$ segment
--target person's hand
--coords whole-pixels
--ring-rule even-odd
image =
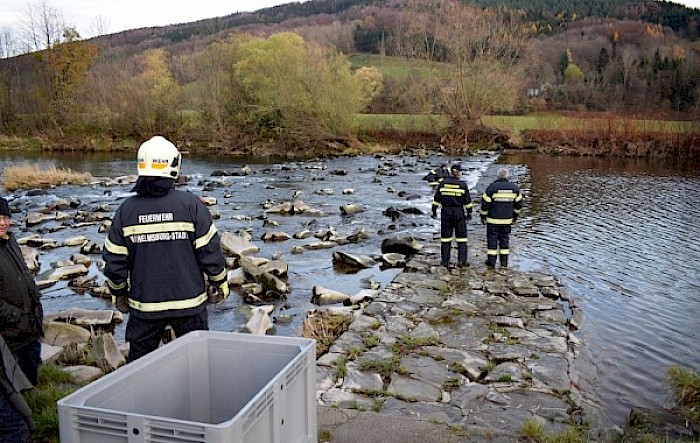
[[[214,304],[219,304],[224,302],[228,297],[230,293],[230,289],[227,280],[222,281],[217,283],[212,282],[211,286],[209,288],[209,297],[208,302]]]
[[[517,221],[519,216],[516,214],[514,214],[512,219],[512,223],[515,224]]]
[[[126,285],[125,285],[119,289],[116,289],[108,285],[108,289],[112,296],[111,299],[112,303],[117,309],[119,311],[123,313],[128,313],[130,309],[128,302],[128,290]]]
[[[124,295],[119,295],[117,296],[113,295],[112,298],[112,302],[119,312],[124,313],[129,313],[130,309],[128,302],[128,296]]]
[[[486,224],[486,216],[484,215],[480,215],[481,223],[482,225]]]

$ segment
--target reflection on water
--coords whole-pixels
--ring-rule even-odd
[[[687,167],[646,160],[555,157],[536,155],[512,155],[504,158],[506,162],[525,164],[531,168],[531,178],[528,213],[517,228],[516,261],[523,268],[543,269],[559,275],[583,308],[585,319],[582,336],[599,368],[598,385],[606,410],[614,421],[623,423],[631,406],[661,407],[671,392],[665,384],[665,369],[673,363],[700,370],[700,272],[700,173]]]

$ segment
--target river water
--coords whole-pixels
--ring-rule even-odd
[[[587,345],[598,368],[598,386],[606,411],[615,422],[623,423],[631,406],[661,407],[670,400],[669,389],[664,381],[666,368],[674,363],[700,371],[700,194],[700,172],[687,166],[657,160],[635,159],[558,157],[521,154],[503,157],[500,161],[528,166],[530,173],[528,212],[519,224],[513,260],[523,269],[543,269],[559,276],[583,309],[585,318],[581,336]]]
[[[509,164],[527,196],[526,208],[513,234],[512,267],[524,270],[542,270],[556,275],[582,308],[586,319],[580,335],[589,348],[598,370],[598,390],[611,420],[622,425],[631,406],[661,407],[668,400],[669,390],[664,382],[666,367],[677,363],[700,371],[700,317],[700,173],[687,167],[648,160],[555,157],[531,154],[497,156],[488,153],[461,160],[468,168],[466,179],[474,194],[480,194],[499,163]],[[310,302],[314,284],[353,295],[371,280],[385,286],[400,270],[375,267],[347,275],[333,268],[332,252],[337,250],[368,255],[379,254],[382,239],[402,234],[414,234],[422,241],[432,241],[438,228],[428,216],[432,193],[421,177],[441,159],[406,156],[363,156],[302,162],[280,160],[187,155],[183,162],[183,173],[191,177],[185,188],[201,196],[215,196],[219,202],[212,207],[222,215],[216,222],[219,231],[249,230],[262,258],[280,254],[289,265],[290,292],[286,301],[276,303],[275,317],[285,317],[290,321],[276,324],[274,334],[298,336],[305,313],[316,306]],[[112,177],[135,173],[133,155],[95,154],[0,154],[0,168],[25,161],[91,172],[95,177]],[[24,212],[36,211],[60,197],[79,197],[82,210],[91,210],[104,203],[114,210],[129,193],[128,185],[107,188],[98,184],[90,186],[60,186],[39,197],[28,197],[24,191],[4,194]],[[291,234],[306,229],[314,231],[331,228],[346,236],[364,227],[371,238],[355,244],[291,255],[291,248],[317,239],[267,243],[259,239],[266,231],[283,231]],[[75,292],[62,283],[44,290],[43,303],[47,313],[70,307],[101,309],[109,307],[105,301]],[[222,305],[211,308],[210,327],[215,330],[242,330],[251,308],[234,295]],[[329,215],[323,217],[267,215],[267,220],[279,226],[264,227],[263,201],[288,202],[299,191],[302,202]],[[97,226],[56,230],[57,225],[68,222],[48,222],[28,230],[19,224],[14,228],[19,238],[34,232],[59,240],[81,234],[101,244],[105,235],[97,233]],[[42,251],[40,273],[49,269],[52,262],[69,257],[78,247]],[[210,177],[214,169],[236,170],[247,163],[254,172],[246,177]],[[395,222],[382,214],[389,207],[420,210],[423,214],[403,213]],[[366,212],[342,217],[338,206],[351,203],[364,206]],[[90,275],[104,279],[93,264]],[[118,339],[123,339],[123,327],[114,332]],[[344,194],[345,189],[355,189],[356,193]],[[329,188],[333,195],[321,195]]]
[[[272,159],[185,155],[182,172],[190,178],[184,189],[203,197],[216,197],[218,203],[211,207],[221,215],[215,222],[219,231],[238,232],[246,229],[260,250],[257,256],[268,258],[278,254],[289,266],[289,293],[286,301],[276,303],[275,317],[286,320],[275,325],[275,334],[298,335],[307,311],[316,307],[311,301],[314,285],[352,295],[367,287],[370,281],[384,287],[401,269],[382,269],[378,266],[355,273],[342,272],[334,267],[331,255],[336,250],[371,256],[381,254],[381,240],[403,234],[419,235],[422,241],[432,241],[435,222],[428,217],[433,193],[422,178],[438,159],[391,156],[363,156],[301,162],[294,162]],[[18,155],[11,153],[0,156],[0,167],[27,162],[44,166],[57,166],[80,172],[89,171],[96,177],[116,177],[135,173],[135,162],[131,155],[109,154],[60,154],[50,153]],[[89,186],[63,185],[47,191],[46,195],[28,197],[25,190],[5,196],[24,213],[38,211],[60,198],[77,197],[81,203],[79,210],[93,211],[103,204],[114,210],[130,194],[131,185],[108,187],[97,184]],[[317,238],[279,242],[264,242],[260,239],[265,232],[282,231],[291,235],[304,229],[316,232],[331,229],[344,237],[364,228],[370,239],[330,249],[306,250],[301,254],[291,254],[292,247],[318,242]],[[43,290],[43,304],[47,313],[75,306],[91,309],[108,308],[107,302],[70,290],[65,281]],[[250,314],[250,305],[241,302],[240,297],[230,297],[226,303],[210,307],[210,328],[217,330],[242,330]],[[29,229],[18,223],[15,229],[18,239],[34,233],[59,241],[73,236],[82,235],[102,245],[104,238],[95,225],[69,229],[55,230],[59,225],[74,224],[69,220],[62,222],[47,222]],[[298,198],[315,210],[326,212],[324,216],[266,214],[262,206],[265,202],[280,203],[291,200],[300,193]],[[487,154],[467,159],[462,163],[469,169],[466,176],[472,187],[497,156]],[[42,250],[39,279],[50,269],[51,263],[69,258],[79,247]],[[236,171],[248,164],[252,171],[249,176],[212,177],[212,170]],[[364,207],[364,212],[347,216],[341,214],[340,205],[355,204]],[[382,213],[391,207],[420,213],[404,213],[395,221]],[[92,265],[89,276],[104,280],[96,265]],[[124,327],[115,330],[116,339],[123,339]]]

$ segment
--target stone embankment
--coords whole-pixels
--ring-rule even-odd
[[[488,269],[484,264],[484,247],[470,247],[471,268],[448,269],[439,266],[439,243],[432,242],[411,258],[406,267],[353,321],[348,329],[317,362],[317,399],[320,407],[367,411],[397,417],[407,417],[447,425],[458,435],[506,436],[515,440],[528,420],[534,420],[552,434],[559,434],[569,425],[586,424],[592,429],[602,429],[602,418],[593,385],[595,373],[584,344],[572,333],[581,326],[582,313],[554,276],[508,269]],[[318,428],[323,431],[323,419]]]

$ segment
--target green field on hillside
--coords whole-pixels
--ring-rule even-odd
[[[447,118],[443,116],[430,114],[355,114],[356,131],[361,132],[405,132],[428,133],[439,133],[446,129],[449,122]]]
[[[512,133],[517,133],[528,130],[546,129],[556,131],[582,131],[592,129],[617,133],[683,133],[700,132],[700,122],[650,120],[636,119],[614,118],[603,116],[570,117],[553,113],[542,113],[520,116],[485,116],[480,120],[484,125],[493,127]],[[358,114],[356,118],[357,131],[362,132],[388,131],[405,132],[440,133],[445,129],[450,121],[444,116],[425,114]]]
[[[427,76],[433,70],[438,70],[438,72],[445,72],[451,69],[449,65],[442,63],[430,63],[417,59],[409,59],[401,57],[389,56],[383,56],[374,54],[362,53],[357,53],[349,56],[352,70],[364,66],[374,66],[385,76],[402,78],[411,76],[419,78]]]
[[[544,113],[521,116],[486,116],[481,119],[484,124],[513,132],[520,132],[526,130],[541,129],[559,131],[583,131],[589,129],[619,133],[687,133],[700,131],[700,126],[699,122],[622,118],[615,117],[590,115],[579,117],[572,117],[551,113]]]

